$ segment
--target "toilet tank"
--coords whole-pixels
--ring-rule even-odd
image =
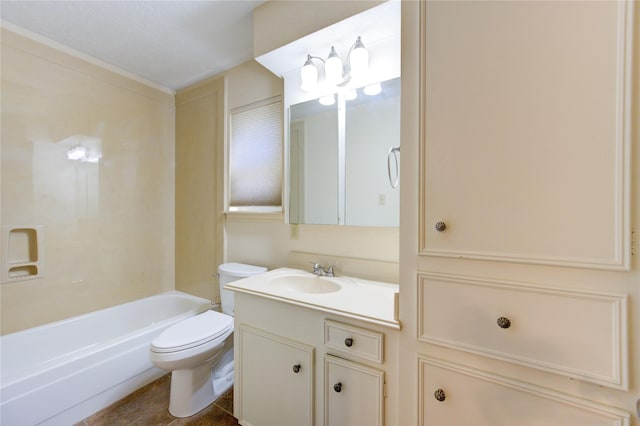
[[[224,288],[225,284],[261,273],[266,272],[267,268],[265,267],[235,263],[225,263],[218,266],[219,282],[222,312],[229,315],[233,315],[234,299],[233,291],[225,290]]]

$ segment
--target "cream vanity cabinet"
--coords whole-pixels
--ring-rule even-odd
[[[235,292],[235,311],[236,333],[235,338],[236,376],[234,395],[234,414],[242,425],[249,426],[294,425],[360,426],[364,424],[373,426],[386,424],[385,416],[397,415],[393,407],[388,413],[385,408],[391,404],[385,394],[390,377],[394,386],[397,382],[393,364],[388,364],[387,360],[396,361],[396,355],[392,350],[397,339],[396,330],[365,322],[258,296]],[[387,345],[389,339],[392,346]]]
[[[239,328],[240,351],[235,356],[240,358],[241,372],[239,376],[241,385],[243,414],[242,419],[244,424],[257,425],[296,425],[312,424],[313,418],[314,348],[258,329],[242,325]]]
[[[419,184],[411,184],[420,194],[415,222],[418,238],[401,229],[406,245],[416,238],[415,275],[403,280],[400,309],[413,312],[416,338],[405,337],[415,350],[403,357],[403,366],[413,364],[419,391],[415,412],[403,418],[421,425],[464,424],[484,425],[541,424],[588,424],[629,425],[640,393],[630,385],[629,365],[634,325],[629,325],[640,278],[636,259],[632,259],[632,229],[639,225],[629,212],[639,189],[631,184],[633,130],[632,112],[633,80],[639,81],[632,54],[637,52],[637,2],[426,2],[408,5],[419,15],[415,19],[403,11],[403,21],[420,21],[415,62],[406,51],[403,67],[403,87],[408,62],[418,69],[415,80],[421,90],[415,107],[419,117]]]

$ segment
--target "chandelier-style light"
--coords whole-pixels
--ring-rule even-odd
[[[361,40],[359,35],[356,42],[351,46],[347,55],[347,61],[344,65],[337,53],[334,46],[331,46],[330,53],[326,60],[319,57],[308,54],[305,63],[301,70],[301,88],[306,91],[311,91],[317,88],[319,77],[318,69],[312,60],[319,60],[324,64],[325,78],[326,82],[332,86],[338,86],[345,85],[352,78],[360,78],[364,76],[368,69],[369,55],[367,50]]]

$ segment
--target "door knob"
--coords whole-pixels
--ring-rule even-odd
[[[435,225],[435,229],[439,232],[443,232],[446,228],[447,227],[445,222],[441,221],[437,221]]]

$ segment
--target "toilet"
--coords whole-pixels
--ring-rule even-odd
[[[171,381],[169,411],[174,417],[189,417],[205,408],[228,390],[233,384],[233,292],[222,289],[227,283],[267,271],[267,268],[237,263],[225,263],[218,267],[222,313],[209,310],[179,322],[169,327],[152,341],[150,351],[150,359],[155,366],[171,372]]]

